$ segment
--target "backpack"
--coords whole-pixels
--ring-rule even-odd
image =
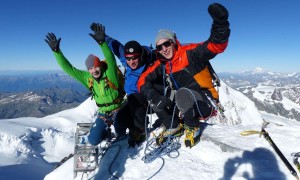
[[[210,62],[211,61],[208,61],[207,66],[210,73],[211,74],[214,87],[220,87],[221,85],[220,79],[214,70]],[[183,43],[183,45],[187,45],[191,43]],[[192,74],[188,71],[187,70],[187,69],[183,69],[190,74]]]
[[[207,65],[210,73],[212,77],[214,87],[215,86],[220,87],[221,85],[220,79],[214,70],[210,62],[208,60],[208,64]]]

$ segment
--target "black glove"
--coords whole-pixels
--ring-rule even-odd
[[[94,34],[90,33],[88,34],[99,44],[103,44],[101,43],[105,42],[105,26],[102,25],[98,23],[92,23],[90,27],[93,32],[94,30]]]
[[[140,145],[146,140],[146,135],[144,134],[145,130],[143,129],[133,129],[135,130],[130,130],[129,133],[129,137],[128,142],[129,148],[131,148],[135,147],[135,145],[139,146]]]
[[[208,11],[214,22],[215,23],[219,24],[223,24],[227,22],[228,16],[228,12],[226,8],[222,5],[217,3],[214,3],[210,5],[209,4]]]
[[[48,33],[46,36],[45,42],[49,45],[52,50],[52,51],[57,52],[61,49],[59,47],[61,39],[61,38],[58,39],[58,41],[54,33]]]
[[[171,106],[172,102],[170,99],[164,96],[158,95],[160,96],[158,96],[154,98],[153,97],[152,103],[154,107],[155,105],[158,109],[159,110],[164,110],[162,109],[167,108]],[[155,106],[154,109],[155,111]]]
[[[208,11],[213,20],[213,22],[211,32],[210,41],[214,43],[223,43],[227,42],[229,37],[230,33],[228,18],[228,12],[226,8],[220,4],[216,3],[214,3],[209,6]]]
[[[90,29],[93,31],[95,31],[97,26],[99,23],[97,23],[93,22],[90,26]]]

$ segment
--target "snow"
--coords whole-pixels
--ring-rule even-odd
[[[194,148],[185,148],[183,135],[179,140],[181,146],[178,153],[171,153],[172,157],[165,155],[160,157],[149,163],[145,163],[142,159],[145,154],[146,142],[139,147],[128,149],[126,140],[116,142],[106,153],[100,162],[100,167],[95,173],[90,175],[91,179],[115,179],[110,172],[120,179],[203,179],[211,180],[244,179],[295,179],[268,142],[257,134],[246,136],[239,134],[245,130],[255,130],[260,131],[263,121],[271,122],[265,129],[296,171],[291,154],[300,151],[300,122],[258,111],[253,102],[241,93],[222,83],[220,90],[221,103],[225,108],[225,120],[218,117],[210,119],[207,123],[202,125],[203,132],[201,140]],[[77,123],[94,121],[97,108],[93,100],[88,99],[76,108],[67,110],[42,118],[30,118],[4,119],[0,120],[0,179],[22,179],[69,180],[73,179],[73,158],[71,158],[58,168],[54,169],[55,165],[62,159],[74,151],[74,136]],[[76,179],[87,179],[87,175],[79,174]],[[152,119],[152,124],[157,117],[153,114]]]
[[[244,95],[241,93],[233,89],[224,83],[222,81],[222,88],[219,89],[219,94],[221,103],[225,108],[225,115],[228,121],[230,121],[226,123],[232,125],[236,124],[241,123],[244,125],[258,124],[262,124],[263,121],[256,107],[253,102]]]
[[[274,100],[273,99],[272,101],[271,96],[276,88],[276,87],[271,86],[267,86],[260,84],[258,84],[258,86],[251,89],[252,92],[253,90],[253,96],[257,99],[262,102],[267,101],[271,102],[270,101],[278,102],[280,101]],[[282,96],[282,101],[281,99],[280,103],[282,103],[284,107],[284,109],[289,110],[294,109],[298,111],[299,113],[300,109],[300,108],[299,104],[296,103],[287,98],[288,97]],[[243,92],[246,93],[246,91]]]
[[[32,92],[30,92],[25,94],[23,95],[25,96],[16,95],[12,95],[8,97],[4,98],[0,100],[0,103],[5,104],[6,104],[16,101],[27,101],[31,102],[38,101],[43,98],[43,97],[36,94]]]
[[[267,100],[274,101],[271,98],[271,96],[275,89],[275,87],[269,86],[265,86],[260,84],[256,87],[252,88],[253,94],[254,97],[262,102],[265,102],[263,101]]]
[[[256,67],[254,70],[254,73],[261,73],[265,71],[264,69],[260,67]]]
[[[281,101],[284,106],[285,109],[289,110],[294,109],[298,111],[299,112],[300,112],[300,108],[298,104],[295,103],[289,99],[285,97],[283,97],[282,101]]]

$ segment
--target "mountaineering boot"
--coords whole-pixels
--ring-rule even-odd
[[[193,127],[185,126],[185,133],[186,135],[184,140],[185,144],[186,147],[190,147],[190,148],[196,145],[200,140],[201,132],[200,127]]]
[[[170,136],[171,140],[172,139],[176,137],[181,137],[179,136],[183,135],[183,129],[184,131],[182,124],[178,123],[180,124],[175,128],[168,129],[164,129],[158,136],[156,139],[156,143],[158,146],[165,142],[165,140],[166,142],[169,136]]]
[[[129,147],[134,147],[135,145],[139,145],[138,146],[143,142],[146,140],[146,135],[144,130],[138,130],[134,129],[136,130],[131,130],[129,133],[129,137],[128,141]]]

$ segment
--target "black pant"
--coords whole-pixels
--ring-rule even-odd
[[[156,123],[152,126],[158,127],[161,123],[168,129],[172,128],[176,128],[178,125],[180,121],[179,117],[178,116],[179,112],[178,109],[175,109],[174,116],[173,118],[173,112],[174,108],[173,107],[169,109],[166,108],[160,111],[156,111],[156,113],[159,119],[157,121],[159,122],[154,122]]]
[[[145,127],[145,120],[146,120],[148,125],[148,118],[146,113],[147,109],[147,101],[145,97],[142,94],[138,93],[132,93],[134,94],[130,94],[127,98],[127,102],[124,103],[120,108],[116,117],[116,120],[118,124],[118,131],[121,132],[126,133],[126,132],[127,127],[130,131],[137,130],[143,131]]]
[[[183,120],[184,120],[185,125],[192,127],[196,127],[200,125],[199,118],[206,118],[210,116],[212,112],[213,108],[212,104],[211,103],[207,97],[203,92],[197,92],[193,90],[185,88],[180,88],[177,92],[175,96],[175,100],[177,105],[179,109],[183,114],[184,116]]]

